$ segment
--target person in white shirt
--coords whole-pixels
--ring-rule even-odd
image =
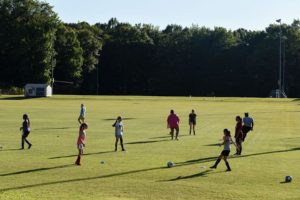
[[[80,124],[81,124],[85,122],[85,118],[86,108],[84,105],[85,104],[81,104],[80,114],[78,118],[79,125]]]
[[[243,125],[242,129],[243,135],[243,141],[245,141],[245,139],[247,135],[247,134],[249,131],[253,131],[254,123],[254,122],[253,118],[249,117],[249,113],[245,113],[245,117],[243,119]]]
[[[233,141],[231,137],[230,131],[228,129],[224,129],[223,131],[224,135],[223,138],[223,142],[219,146],[224,145],[224,149],[223,150],[216,161],[214,165],[209,168],[216,169],[221,160],[223,159],[225,162],[227,169],[226,171],[231,171],[231,168],[227,159],[230,153],[230,145],[233,144],[236,146],[236,145]]]
[[[118,142],[120,139],[120,143],[122,150],[122,151],[126,151],[125,150],[123,142],[123,127],[122,118],[119,116],[116,120],[114,124],[111,126],[115,127],[115,139],[116,137],[115,144],[115,151],[117,151],[117,148]]]

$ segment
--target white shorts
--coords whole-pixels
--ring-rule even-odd
[[[84,145],[82,144],[78,144],[77,146],[79,150],[83,150],[84,149]]]

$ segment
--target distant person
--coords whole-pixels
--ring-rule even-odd
[[[189,115],[189,124],[190,128],[189,133],[191,136],[191,132],[193,129],[193,133],[195,136],[195,131],[196,119],[197,115],[196,115],[194,110],[193,109]]]
[[[245,113],[245,117],[243,119],[243,125],[242,129],[243,133],[243,142],[247,136],[247,134],[249,131],[253,131],[254,123],[254,122],[253,118],[249,117],[249,113]]]
[[[123,128],[122,117],[120,116],[118,116],[115,122],[112,126],[115,127],[115,139],[116,137],[115,144],[115,151],[117,151],[118,140],[119,141],[120,139],[120,143],[122,150],[122,151],[126,151],[125,150],[123,142]]]
[[[24,114],[23,116],[23,120],[22,127],[20,127],[20,131],[22,131],[21,147],[21,149],[24,149],[24,143],[25,141],[28,145],[28,149],[30,149],[32,145],[27,139],[28,136],[30,132],[30,122],[29,118],[27,114]]]
[[[170,133],[172,141],[174,138],[174,130],[176,130],[176,133],[175,140],[178,140],[179,132],[179,124],[180,120],[178,116],[174,113],[174,110],[172,110],[171,109],[170,114],[167,119],[167,127],[170,128]]]
[[[78,154],[77,160],[76,160],[75,164],[77,165],[81,165],[81,157],[83,154],[83,150],[85,146],[86,132],[87,128],[88,130],[88,125],[86,123],[82,123],[80,126],[79,130],[79,134],[77,142]]]
[[[79,125],[80,124],[81,124],[85,122],[85,118],[86,108],[84,105],[85,104],[81,104],[80,114],[78,118]]]
[[[235,146],[235,144],[232,140],[230,133],[231,132],[227,129],[224,129],[223,132],[224,134],[223,138],[223,142],[219,146],[224,145],[224,148],[220,155],[213,166],[209,167],[212,168],[217,168],[218,165],[222,158],[224,160],[227,168],[227,171],[231,171],[231,168],[227,160],[228,157],[230,153],[230,146],[232,142]]]
[[[243,136],[242,125],[242,118],[240,116],[236,116],[236,121],[235,134],[236,150],[236,154],[234,155],[241,155],[242,149]]]

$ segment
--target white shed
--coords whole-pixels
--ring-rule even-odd
[[[46,84],[26,84],[25,87],[25,97],[45,97],[52,96],[52,89],[50,85]]]

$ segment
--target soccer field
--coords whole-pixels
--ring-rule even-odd
[[[212,200],[223,199],[248,200],[252,199],[267,200],[300,200],[300,100],[294,99],[218,98],[163,97],[61,96],[46,98],[24,99],[20,97],[0,96],[0,179],[0,200],[15,199],[109,199],[198,199]],[[227,173],[223,160],[215,170],[209,169],[223,148],[216,145],[221,142],[224,127],[229,129],[234,135],[235,115],[242,115],[248,111],[255,121],[254,131],[249,133],[243,147],[243,155],[239,157],[233,156],[235,151],[233,145],[229,161],[233,171]],[[74,165],[77,154],[76,144],[79,125],[77,121],[81,102],[87,106],[86,120],[88,124],[85,153],[82,158],[82,166]],[[114,152],[114,130],[112,125],[118,114],[124,118],[124,139],[126,152]],[[170,109],[174,109],[181,119],[179,141],[170,141],[166,121]],[[20,128],[24,112],[29,115],[31,123],[31,132],[28,138],[33,144],[31,149],[19,150],[21,137]],[[196,136],[188,136],[188,115],[192,109],[196,109],[197,116]],[[293,179],[292,183],[284,183],[285,175],[291,175]],[[172,168],[166,167],[167,161],[173,161],[176,165]]]

